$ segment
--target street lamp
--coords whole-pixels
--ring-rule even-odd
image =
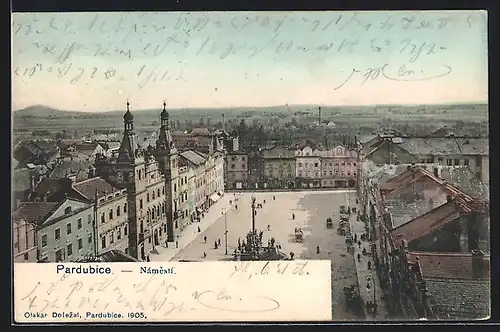
[[[225,255],[228,255],[228,243],[227,236],[228,232],[227,225],[227,209],[225,208],[223,208],[222,212],[224,215],[224,216],[225,234]]]
[[[256,200],[255,196],[253,196],[251,197],[251,201],[252,219],[252,232],[255,232],[255,204]]]

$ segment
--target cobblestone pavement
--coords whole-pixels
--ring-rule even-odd
[[[334,320],[342,321],[351,320],[359,320],[358,316],[347,310],[343,288],[357,283],[355,263],[352,255],[347,252],[344,236],[337,235],[335,227],[327,230],[326,223],[326,217],[331,217],[336,223],[340,217],[340,205],[346,205],[346,197],[355,197],[355,191],[323,191],[307,192],[243,193],[238,194],[226,193],[223,199],[230,200],[237,196],[237,200],[227,211],[226,218],[228,234],[228,255],[225,255],[225,241],[224,237],[225,221],[223,210],[224,204],[216,205],[212,207],[209,213],[200,224],[206,223],[201,232],[191,231],[197,238],[192,240],[176,254],[171,256],[174,261],[185,260],[194,261],[231,259],[239,237],[242,241],[246,234],[251,228],[251,199],[252,195],[256,197],[256,203],[261,203],[263,207],[257,209],[256,222],[256,229],[264,231],[263,242],[273,237],[281,245],[282,251],[288,254],[293,251],[296,259],[330,259],[332,263],[332,310]],[[296,242],[294,234],[294,227],[302,227],[304,234],[304,239],[302,243]],[[161,254],[151,260],[168,260],[166,254]],[[214,249],[214,242],[220,239],[221,245],[218,249]],[[321,253],[316,254],[316,248],[319,244]],[[204,253],[208,254],[206,258],[202,258]],[[203,241],[206,235],[208,242]],[[296,215],[292,220],[292,213]],[[267,225],[271,227],[267,232]],[[238,206],[236,210],[234,204]]]
[[[354,246],[354,255],[360,292],[363,303],[370,301],[377,303],[377,309],[375,314],[367,314],[366,320],[384,320],[388,319],[388,312],[386,304],[384,300],[382,300],[383,293],[375,268],[373,256],[371,252],[371,243],[368,241],[361,241],[361,234],[366,233],[365,224],[361,221],[357,220],[356,214],[352,214],[350,220],[351,231],[353,238],[356,233],[357,240],[362,244],[360,246],[357,242]],[[358,210],[360,206],[356,204],[355,199],[345,196],[349,200],[348,204],[351,208],[355,206]],[[368,269],[368,262],[371,261],[371,269]],[[363,249],[366,249],[367,255],[363,255]],[[358,253],[360,258],[358,261],[357,257]]]

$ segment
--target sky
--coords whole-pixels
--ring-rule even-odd
[[[144,12],[110,13],[17,13],[12,15],[12,44],[13,110],[40,104],[64,110],[98,112],[124,109],[128,99],[131,109],[160,108],[165,100],[169,108],[261,106],[304,104],[316,105],[432,104],[487,102],[488,87],[487,48],[487,14],[483,11],[387,12],[324,12],[190,12],[148,13]]]

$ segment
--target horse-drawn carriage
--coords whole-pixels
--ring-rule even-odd
[[[333,222],[331,217],[328,217],[326,220],[327,229],[328,227],[329,229],[333,227]]]
[[[340,213],[343,214],[347,213],[347,210],[345,205],[341,205],[340,208]]]
[[[342,235],[342,236],[346,235],[346,230],[344,228],[340,227],[337,228],[337,233],[338,235]]]
[[[296,228],[294,229],[294,233],[296,240],[296,242],[302,242],[303,240],[303,232],[301,228]]]

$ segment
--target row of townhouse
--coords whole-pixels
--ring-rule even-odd
[[[311,142],[307,142],[293,147],[275,147],[261,150],[259,161],[253,163],[250,154],[240,151],[228,152],[226,162],[226,180],[228,189],[263,188],[289,189],[300,188],[338,188],[355,187],[357,182],[358,168],[358,154],[355,149],[339,146],[329,149],[324,149]],[[251,175],[252,169],[258,169],[260,173],[258,182],[251,181]]]
[[[150,253],[155,250],[155,246],[176,241],[180,233],[187,224],[199,220],[199,215],[223,195],[224,158],[220,151],[207,155],[194,151],[178,152],[170,134],[168,113],[164,108],[160,115],[161,125],[159,136],[155,146],[140,147],[134,128],[134,118],[127,105],[127,111],[124,116],[124,129],[123,138],[117,155],[113,158],[99,154],[89,172],[89,179],[77,183],[66,177],[59,179],[45,179],[37,185],[30,197],[31,202],[22,203],[15,212],[16,216],[14,222],[29,224],[37,235],[35,240],[22,240],[31,243],[30,248],[36,247],[36,259],[52,261],[71,260],[80,255],[95,255],[107,250],[121,251],[137,259],[145,260]],[[55,217],[51,214],[23,217],[26,211],[32,211],[37,204],[45,204],[54,207],[62,203],[71,205],[71,211],[79,211],[85,207],[86,215],[81,228],[77,217],[70,213]],[[77,220],[70,233],[64,232],[69,217]],[[33,261],[33,254],[26,259],[24,255],[15,250],[17,261]],[[87,241],[74,238],[74,226],[80,236],[84,229],[87,234]],[[199,156],[197,163],[190,162],[193,156]],[[20,250],[28,245],[19,244]],[[67,237],[61,240],[61,234]]]
[[[372,246],[377,274],[392,310],[409,318],[444,319],[476,319],[488,317],[490,300],[489,212],[488,189],[469,168],[426,164],[418,165],[409,164],[376,166],[373,162],[363,162],[361,192],[362,218],[366,223],[370,238],[375,240]]]

